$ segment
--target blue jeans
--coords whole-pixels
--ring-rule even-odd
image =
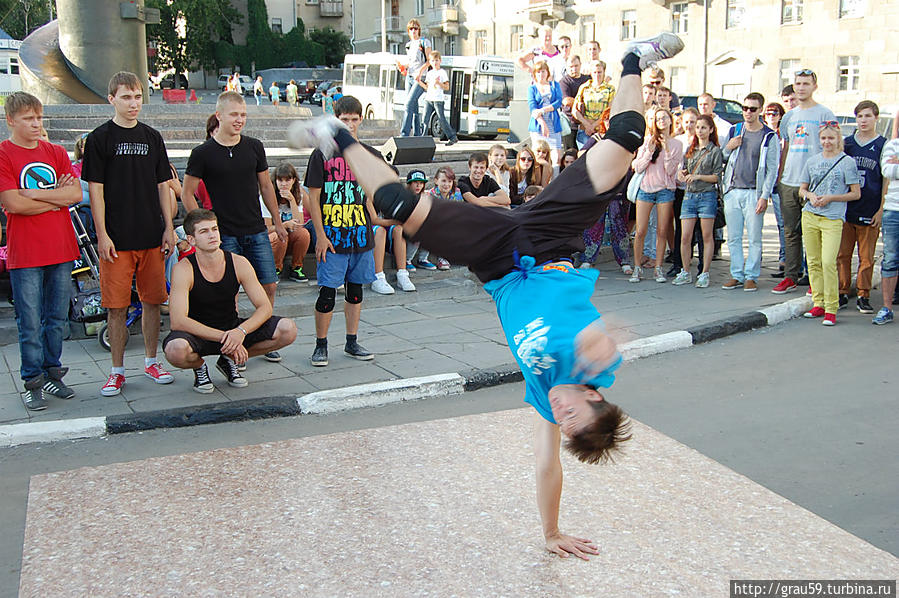
[[[727,243],[731,259],[730,269],[731,277],[741,282],[748,280],[757,281],[760,275],[762,252],[762,231],[765,213],[759,214],[755,212],[758,201],[756,189],[734,189],[728,190],[724,197],[724,210],[727,227]],[[744,263],[743,244],[743,236],[744,226],[748,240],[748,252]]]
[[[221,234],[221,249],[245,257],[253,267],[260,283],[264,285],[274,283],[278,281],[274,258],[267,232],[263,231],[259,233],[237,237]]]
[[[785,241],[783,221],[781,211],[780,198],[778,194],[774,193],[771,197],[771,201],[773,208],[778,230],[779,240],[779,262],[785,262]]]
[[[71,277],[72,261],[59,264],[39,267],[13,269],[9,271],[15,306],[21,361],[20,374],[22,379],[27,381],[46,373],[49,368],[61,366],[62,341],[67,324],[72,285]]]
[[[419,99],[425,90],[416,82],[414,75],[408,74],[406,78],[405,90],[407,95],[406,108],[404,119],[401,130],[401,136],[405,137],[410,136],[410,131],[412,136],[418,136],[422,134],[422,124],[420,118],[420,113],[418,107]]]
[[[444,112],[444,105],[443,101],[437,102],[426,101],[425,115],[423,121],[424,132],[428,131],[431,114],[436,111],[441,128],[449,140],[456,140],[456,133],[446,119]]]
[[[883,278],[894,277],[899,276],[899,211],[891,210],[884,210],[882,218],[883,250],[883,259],[881,269],[881,274]]]

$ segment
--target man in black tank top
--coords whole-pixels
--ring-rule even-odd
[[[232,387],[245,387],[248,383],[238,369],[237,364],[243,363],[250,357],[277,350],[292,343],[298,334],[293,320],[272,315],[272,305],[250,262],[242,256],[223,251],[216,216],[211,210],[198,209],[190,212],[185,219],[184,228],[189,241],[196,249],[196,253],[179,262],[173,269],[170,297],[170,318],[172,331],[162,342],[167,360],[176,367],[194,369],[194,391],[210,394],[214,389],[203,356],[219,354],[216,366]],[[236,296],[241,285],[256,309],[250,317],[243,320],[239,318],[236,307]]]

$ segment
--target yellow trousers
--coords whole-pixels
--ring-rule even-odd
[[[839,306],[839,283],[836,262],[842,238],[843,221],[830,219],[804,210],[801,217],[802,229],[802,237],[806,253],[809,278],[814,305],[823,308],[826,313],[836,314]]]

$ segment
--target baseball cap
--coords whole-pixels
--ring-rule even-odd
[[[411,170],[407,175],[406,179],[406,183],[418,181],[423,182],[427,182],[428,178],[424,172],[420,170]]]

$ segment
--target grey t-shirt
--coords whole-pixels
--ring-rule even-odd
[[[855,161],[842,152],[834,158],[824,158],[823,154],[819,153],[809,158],[804,168],[800,183],[809,183],[809,191],[818,195],[839,195],[847,193],[851,184],[860,184],[860,179]],[[832,202],[823,207],[814,207],[810,202],[806,202],[802,210],[811,212],[832,220],[845,220],[846,202]]]
[[[828,108],[817,103],[814,107],[806,109],[794,108],[786,113],[780,123],[780,133],[789,143],[788,152],[781,179],[783,184],[795,187],[800,185],[803,174],[804,166],[810,157],[822,151],[818,135],[821,122],[835,119],[833,112]]]
[[[734,177],[733,181],[734,187],[744,189],[754,189],[757,185],[756,174],[757,176],[761,145],[764,138],[764,128],[759,129],[758,131],[752,132],[743,127],[742,130],[742,141],[734,167]]]
[[[430,52],[432,46],[430,41],[424,37],[417,40],[411,40],[406,43],[406,56],[409,69],[408,73],[413,75],[417,74],[417,72],[427,61],[427,56]]]

